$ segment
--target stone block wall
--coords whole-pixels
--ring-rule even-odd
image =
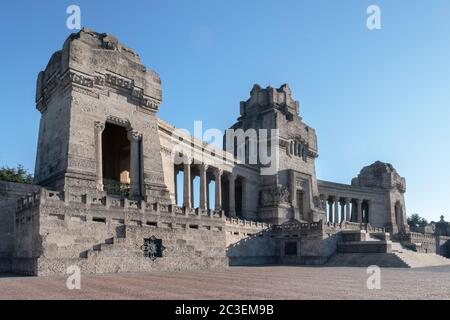
[[[109,197],[97,197],[90,195],[79,195],[61,192],[50,192],[44,189],[33,205],[25,207],[17,213],[16,226],[17,230],[13,263],[13,271],[20,274],[39,275],[64,274],[69,265],[78,265],[84,273],[161,271],[168,270],[185,270],[207,268],[227,268],[228,260],[225,254],[226,241],[225,236],[225,223],[223,212],[214,212],[185,211],[177,207]],[[144,240],[152,236],[161,239],[164,247],[163,256],[154,261],[144,256],[143,246]]]
[[[0,272],[9,272],[11,269],[11,259],[14,249],[14,218],[17,205],[17,200],[22,197],[24,197],[28,194],[38,191],[40,187],[32,185],[8,182],[6,181],[0,181]]]
[[[271,231],[271,225],[264,223],[242,220],[234,218],[226,218],[225,230],[227,249],[227,255],[230,265],[257,265],[274,264],[278,262],[278,248],[277,243]]]

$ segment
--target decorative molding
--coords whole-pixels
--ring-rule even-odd
[[[133,141],[136,142],[141,140],[143,136],[142,134],[137,131],[133,130],[129,130],[128,133],[128,139],[133,142]]]
[[[131,129],[131,125],[129,120],[127,119],[123,119],[118,117],[112,116],[108,116],[106,122],[117,125],[123,127],[124,127],[129,130]]]
[[[96,92],[104,87],[112,89],[117,93],[123,95],[149,113],[156,113],[159,109],[161,101],[145,94],[144,89],[136,86],[134,80],[111,72],[107,72],[103,74],[98,73],[94,75],[90,75],[73,69],[69,69],[61,74],[56,74],[52,76],[40,90],[36,103],[38,111],[44,112],[47,106],[48,101],[58,87],[65,88],[70,85],[77,85],[72,88],[81,93],[97,98],[99,98],[100,92]]]
[[[95,122],[94,126],[95,128],[96,133],[102,133],[104,131],[105,127],[105,123],[101,122]]]

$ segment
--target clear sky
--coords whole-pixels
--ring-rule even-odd
[[[288,82],[295,98],[301,103],[301,115],[306,122],[317,130],[319,149],[316,172],[320,179],[349,183],[362,167],[378,160],[392,163],[407,180],[407,214],[418,213],[431,220],[437,220],[442,213],[450,217],[450,123],[450,0],[370,0],[271,0],[183,1],[179,0],[119,1],[25,1],[17,0],[0,3],[0,27],[1,41],[0,60],[2,75],[0,79],[0,166],[22,164],[32,172],[34,165],[39,118],[34,102],[36,76],[46,65],[52,53],[60,48],[71,31],[66,28],[66,8],[72,4],[80,5],[82,25],[100,32],[108,32],[139,53],[145,65],[157,71],[162,78],[164,99],[159,116],[177,126],[193,130],[194,120],[202,120],[204,128],[228,128],[239,115],[239,101],[247,99],[253,84],[278,86]],[[382,30],[367,30],[367,6],[375,4],[381,8]]]

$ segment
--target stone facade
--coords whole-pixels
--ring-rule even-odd
[[[136,272],[158,270],[183,270],[203,268],[224,268],[231,265],[289,264],[322,264],[336,252],[343,230],[389,231],[394,235],[408,236],[404,195],[406,188],[405,181],[390,164],[378,162],[362,169],[359,175],[348,185],[318,180],[315,171],[318,148],[316,131],[302,120],[299,102],[294,100],[287,84],[277,88],[254,86],[247,101],[240,103],[240,116],[229,131],[243,133],[242,141],[236,136],[224,136],[224,149],[218,149],[179,130],[157,116],[162,99],[161,81],[158,75],[144,66],[137,53],[123,45],[113,36],[84,29],[66,40],[61,51],[54,53],[45,70],[40,73],[37,82],[36,105],[41,114],[34,186],[0,184],[1,227],[0,258],[2,270],[31,275],[62,274],[70,265],[77,265],[85,272]],[[264,147],[273,162],[264,162],[260,152],[255,162],[248,160]],[[200,180],[200,190],[194,190],[194,177]],[[214,208],[209,196],[214,181]],[[197,208],[194,202],[194,196],[198,192],[200,201]],[[179,174],[183,174],[182,186],[177,186]]]

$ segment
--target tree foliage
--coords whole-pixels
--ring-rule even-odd
[[[408,225],[412,228],[417,228],[426,226],[428,223],[428,221],[424,218],[419,216],[419,214],[415,213],[417,214],[412,214],[407,220]]]
[[[11,182],[28,184],[32,184],[33,182],[33,176],[29,173],[27,171],[23,166],[24,165],[18,165],[16,168],[12,167],[4,166],[0,168],[0,180]]]

